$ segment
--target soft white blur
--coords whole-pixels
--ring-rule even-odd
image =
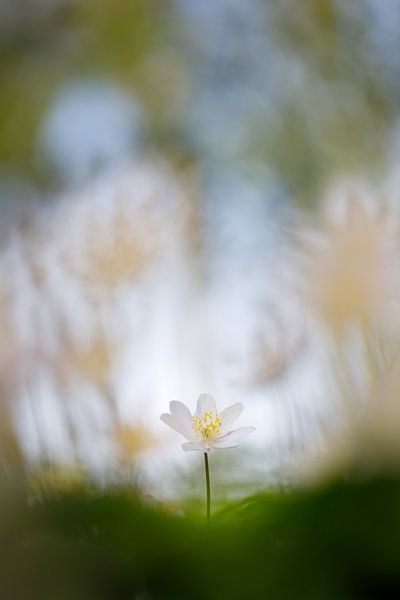
[[[145,6],[106,2],[99,13],[95,2],[53,0],[21,7],[8,2],[0,29],[3,47],[16,59],[8,66],[0,106],[2,143],[14,152],[8,164],[0,147],[1,180],[0,312],[0,448],[33,470],[57,467],[81,471],[98,482],[129,481],[160,497],[195,490],[193,474],[202,467],[198,455],[181,452],[181,438],[158,420],[173,399],[194,407],[201,392],[213,393],[220,408],[239,400],[245,407],[239,424],[258,427],[239,449],[213,455],[213,472],[222,492],[239,493],[297,481],[303,474],[358,454],[373,440],[397,437],[395,355],[399,331],[399,100],[398,53],[400,46],[399,4],[392,0],[298,2],[172,0],[161,15]],[[381,413],[376,398],[387,398]],[[383,390],[387,373],[393,383]]]

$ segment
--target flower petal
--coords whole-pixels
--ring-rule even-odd
[[[203,447],[195,443],[191,442],[186,442],[182,444],[182,449],[185,451],[205,451]]]
[[[238,402],[233,404],[222,411],[219,416],[221,421],[221,436],[227,434],[230,430],[234,423],[240,415],[243,409],[243,405]]]
[[[180,419],[175,416],[168,413],[163,413],[160,418],[165,424],[174,429],[183,435],[187,439],[191,440],[193,437],[192,432],[187,429],[186,423],[182,423]]]
[[[197,402],[196,411],[196,416],[200,417],[206,412],[212,412],[216,415],[216,405],[214,399],[211,395],[203,393],[199,397]]]
[[[170,405],[171,414],[179,428],[178,431],[180,431],[188,440],[193,441],[196,439],[192,428],[192,418],[191,414],[189,410],[184,403],[177,401],[171,401],[169,407]]]
[[[218,438],[217,440],[213,441],[213,446],[217,448],[227,447],[226,444],[234,444],[243,437],[254,431],[257,428],[250,426],[246,427],[243,427],[232,431],[225,435]]]
[[[239,442],[238,441],[234,442],[229,442],[229,441],[222,444],[221,444],[213,446],[216,450],[220,449],[224,449],[235,448],[239,445]]]
[[[170,410],[172,415],[175,416],[184,422],[188,422],[191,427],[191,421],[192,415],[188,408],[183,402],[177,401],[171,401],[169,404]]]

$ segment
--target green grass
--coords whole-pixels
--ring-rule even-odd
[[[337,480],[323,487],[292,492],[258,495],[226,506],[215,515],[209,529],[204,525],[203,515],[177,516],[158,506],[149,506],[132,492],[115,490],[104,493],[93,489],[55,493],[30,505],[21,491],[3,497],[1,512],[1,598],[16,600],[21,598],[46,600],[123,598],[184,600],[281,598],[299,599],[400,598],[400,479],[396,477],[375,477],[364,481]]]

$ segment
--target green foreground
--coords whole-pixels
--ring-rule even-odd
[[[214,516],[210,527],[206,527],[199,515],[185,516],[174,514],[162,507],[150,506],[131,493],[118,491],[104,492],[90,490],[50,493],[42,501],[28,502],[23,492],[3,493],[1,509],[1,554],[0,567],[2,599],[78,600],[103,599],[228,599],[286,598],[295,599],[400,598],[400,479],[396,477],[375,477],[368,480],[353,482],[342,480],[315,489],[252,497],[227,507]]]

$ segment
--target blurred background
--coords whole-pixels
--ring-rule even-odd
[[[299,478],[299,466],[332,450],[327,440],[343,418],[343,385],[364,396],[374,367],[381,367],[373,334],[392,346],[398,321],[398,214],[399,96],[400,7],[397,2],[322,0],[271,2],[208,1],[42,0],[1,1],[0,185],[1,209],[1,370],[4,441],[12,458],[35,470],[57,464],[101,481],[133,477],[152,493],[174,495],[196,467],[199,457],[181,453],[179,435],[166,430],[159,418],[173,398],[193,407],[200,392],[213,393],[220,407],[240,400],[245,406],[242,424],[257,424],[257,431],[239,451],[214,457],[222,478],[231,459],[239,480],[254,489]]]
[[[395,0],[281,0],[0,0],[0,457],[4,474],[15,474],[35,499],[42,489],[64,489],[87,484],[103,490],[121,486],[134,489],[144,498],[180,511],[185,501],[203,502],[202,456],[181,451],[181,438],[158,419],[172,399],[183,401],[193,410],[200,392],[212,393],[221,409],[239,400],[245,407],[239,424],[258,427],[237,450],[211,454],[215,506],[265,490],[286,491],[349,471],[364,475],[397,473],[400,461],[400,267],[400,4]]]

